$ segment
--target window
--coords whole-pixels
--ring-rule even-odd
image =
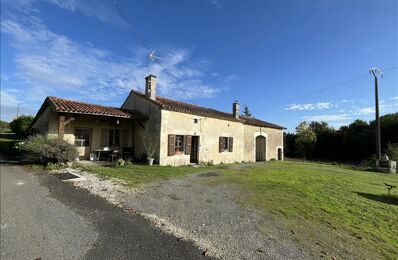
[[[196,117],[194,120],[195,125],[197,122],[198,124],[198,119]]]
[[[74,133],[75,139],[75,146],[78,147],[89,147],[90,145],[90,141],[91,129],[87,128],[76,128]]]
[[[219,152],[222,152],[227,151],[232,152],[233,150],[233,137],[219,137]]]
[[[178,154],[183,152],[184,150],[184,136],[180,135],[177,135],[175,139],[175,153]]]
[[[191,154],[192,144],[192,136],[188,135],[177,135],[169,134],[168,137],[168,156],[179,155],[184,154],[189,155]]]
[[[119,146],[120,144],[120,133],[119,129],[109,129],[109,136],[108,140],[109,146]]]

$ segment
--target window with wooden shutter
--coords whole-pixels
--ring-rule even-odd
[[[176,136],[174,135],[168,135],[168,156],[173,156],[175,153],[175,146]]]
[[[233,137],[229,137],[228,140],[228,151],[231,152],[233,151]]]
[[[187,135],[186,137],[185,135],[185,154],[189,155],[191,154],[192,140],[192,136]]]
[[[224,148],[223,141],[224,141],[223,137],[219,137],[219,152],[223,152],[223,146]]]

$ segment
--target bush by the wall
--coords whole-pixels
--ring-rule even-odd
[[[34,117],[30,116],[21,115],[10,123],[10,127],[13,132],[19,137],[26,137],[28,134],[28,130],[33,121]]]
[[[18,147],[20,150],[37,154],[40,158],[42,162],[47,163],[65,163],[73,160],[79,155],[75,146],[63,140],[59,140],[55,138],[48,138],[44,136],[38,135],[34,135],[21,142]]]

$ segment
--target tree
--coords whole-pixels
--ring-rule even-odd
[[[295,142],[296,148],[296,152],[299,157],[303,157],[303,158],[312,156],[311,155],[311,153],[317,140],[316,134],[315,133],[308,123],[304,121],[304,122],[300,123],[296,128],[296,137]]]
[[[247,105],[245,104],[243,108],[242,116],[243,115],[248,117],[252,117],[252,114],[249,109]]]
[[[27,136],[28,132],[28,130],[33,121],[34,117],[30,116],[22,115],[10,122],[10,127],[13,132],[19,137],[23,137]]]
[[[10,124],[8,122],[1,120],[0,121],[0,130],[2,131],[6,131],[10,129]]]

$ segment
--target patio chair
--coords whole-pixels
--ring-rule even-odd
[[[113,150],[109,156],[109,158],[113,163],[114,161],[114,160],[118,158],[119,154],[119,150]]]

